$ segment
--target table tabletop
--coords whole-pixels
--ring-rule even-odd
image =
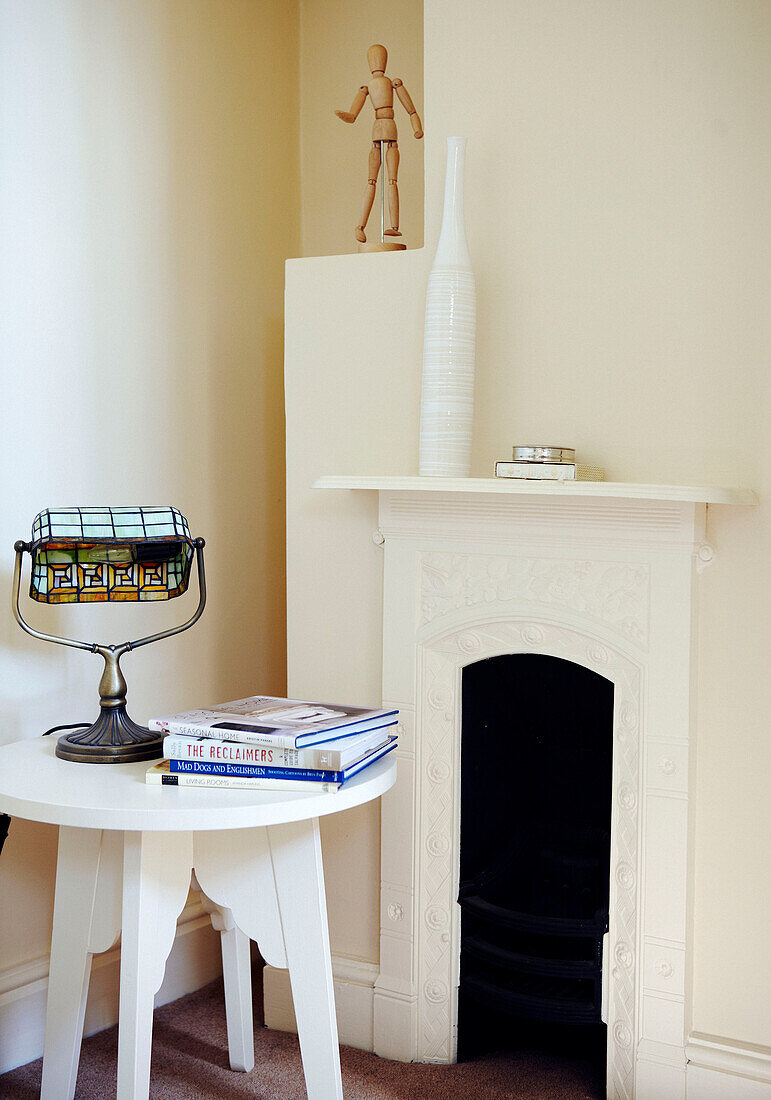
[[[0,748],[0,812],[28,820],[67,826],[128,831],[199,831],[252,828],[320,817],[354,807],[377,798],[395,784],[397,763],[391,754],[349,779],[338,791],[313,793],[271,790],[160,786],[146,784],[145,775],[150,763],[94,764],[61,760],[55,756],[56,738],[50,736],[24,740]]]

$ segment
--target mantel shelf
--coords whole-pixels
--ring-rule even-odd
[[[758,503],[757,495],[750,489],[702,486],[651,485],[617,482],[561,482],[492,478],[455,478],[447,477],[326,475],[315,481],[313,487],[323,489],[382,490],[396,492],[434,492],[466,494],[505,494],[511,496],[521,496],[611,499],[690,502],[712,504],[754,505]]]

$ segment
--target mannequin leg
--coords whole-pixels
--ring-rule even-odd
[[[368,180],[363,200],[361,222],[356,228],[355,237],[361,243],[366,243],[366,235],[364,231],[374,202],[377,180],[381,165],[380,142],[374,142],[370,151],[368,165]]]
[[[397,143],[393,142],[388,145],[386,153],[386,164],[388,176],[388,197],[391,222],[391,228],[385,230],[385,235],[392,236],[400,236],[399,225],[399,199],[397,181],[400,156]]]

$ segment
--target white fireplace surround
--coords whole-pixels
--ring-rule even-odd
[[[572,661],[601,674],[615,685],[609,937],[604,966],[608,1022],[607,1096],[611,1098],[684,1098],[690,953],[689,936],[690,873],[689,750],[694,735],[695,579],[713,555],[704,537],[707,504],[752,504],[754,495],[742,491],[596,483],[518,483],[474,479],[326,477],[318,487],[379,490],[379,527],[374,538],[384,546],[383,697],[400,711],[399,779],[382,806],[380,973],[374,986],[374,1050],[389,1058],[445,1063],[456,1060],[460,934],[458,896],[459,852],[461,671],[469,663],[501,654],[542,653]],[[509,767],[504,746],[500,764]]]

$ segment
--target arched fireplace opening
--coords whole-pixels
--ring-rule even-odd
[[[461,809],[460,848],[461,959],[458,1028],[458,1057],[463,1060],[490,1050],[546,1049],[562,1055],[591,1054],[604,1075],[606,1029],[602,1021],[602,943],[608,927],[614,684],[584,666],[543,654],[508,654],[466,665],[462,674]]]

